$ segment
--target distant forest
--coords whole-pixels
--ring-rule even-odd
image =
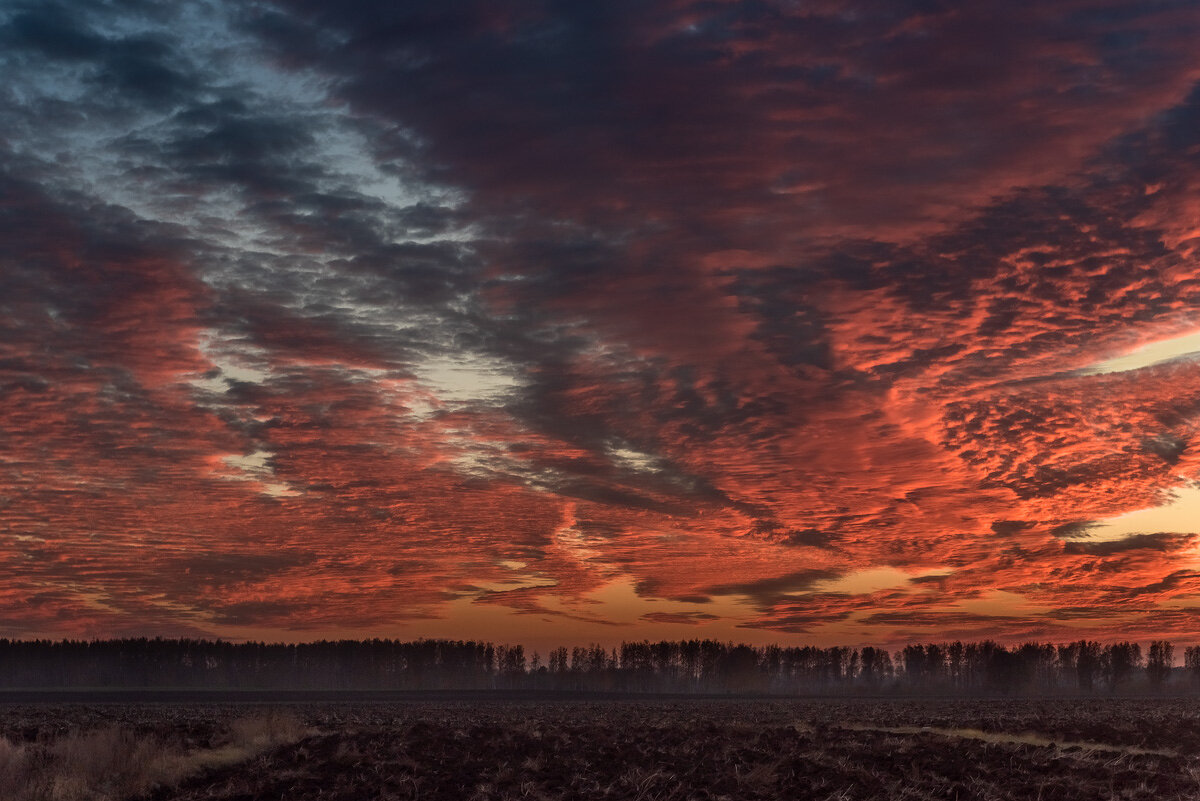
[[[1008,647],[992,642],[913,644],[893,652],[881,648],[751,646],[706,640],[626,642],[611,650],[597,645],[528,654],[522,646],[429,639],[405,642],[384,639],[327,641],[293,644],[238,643],[190,639],[0,640],[0,689],[67,688],[172,688],[270,690],[513,690],[575,692],[816,695],[947,694],[951,695],[1024,694],[1200,693],[1200,646],[1183,649],[1183,667],[1174,667],[1175,646],[1165,641],[1153,641],[1145,651],[1135,642],[1105,643],[1083,640],[1067,644],[1031,643]]]

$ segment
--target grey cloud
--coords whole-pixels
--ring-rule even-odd
[[[1083,554],[1099,556],[1106,556],[1136,551],[1178,552],[1191,541],[1196,539],[1196,535],[1171,533],[1146,533],[1129,536],[1119,540],[1095,542],[1081,541],[1069,541],[1064,544],[1064,552],[1071,554]]]
[[[811,589],[817,582],[837,578],[841,574],[837,571],[821,569],[812,569],[793,572],[782,576],[745,582],[736,582],[708,587],[703,591],[710,595],[742,595],[747,596],[764,605],[772,603],[788,593],[801,592]]]
[[[178,575],[179,579],[204,584],[227,584],[261,580],[272,575],[282,573],[294,568],[312,564],[316,558],[316,554],[310,551],[283,550],[269,553],[207,553],[170,560],[160,568]]]

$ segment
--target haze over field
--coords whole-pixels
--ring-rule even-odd
[[[663,0],[478,2],[30,0],[0,7],[0,637],[177,636],[303,640],[325,637],[478,638],[535,645],[694,637],[753,642],[883,644],[925,639],[1200,639],[1200,99],[1200,6],[1194,0],[1015,3]]]

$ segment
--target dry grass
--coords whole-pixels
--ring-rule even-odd
[[[927,734],[955,738],[978,740],[985,742],[1018,745],[1029,745],[1125,754],[1177,756],[1177,752],[1167,749],[1150,749],[1127,745],[1115,745],[1103,743],[1057,739],[1031,732],[1012,733],[983,731],[977,728],[947,728],[927,726],[899,726],[887,727],[859,724],[842,723],[838,727],[849,730],[877,732],[909,736],[916,734]]]
[[[186,777],[207,769],[241,762],[276,745],[297,740],[306,733],[296,716],[287,713],[273,712],[232,721],[223,746],[188,752],[153,735],[142,735],[114,726],[86,731],[74,731],[51,742],[15,743],[0,737],[0,797],[6,801],[120,801],[145,795],[156,787],[175,784]]]

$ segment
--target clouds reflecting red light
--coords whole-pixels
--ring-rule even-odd
[[[1099,537],[1094,522],[1160,504],[1199,475],[1192,442],[1200,408],[1200,368],[1192,359],[1097,375],[1087,368],[1143,344],[1200,330],[1196,221],[1200,62],[1195,4],[986,3],[964,8],[886,4],[534,3],[503,12],[490,5],[279,2],[252,9],[118,11],[75,5],[19,4],[0,18],[5,65],[15,75],[0,145],[0,570],[0,633],[16,636],[175,634],[299,639],[322,636],[496,636],[539,644],[671,636],[889,643],[914,638],[1195,637],[1196,527]]]

